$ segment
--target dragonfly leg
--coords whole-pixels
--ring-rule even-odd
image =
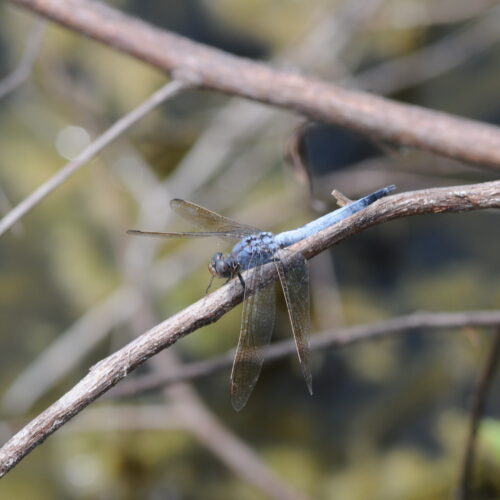
[[[213,275],[212,275],[208,285],[206,289],[205,294],[206,295],[208,294],[209,290],[211,287],[215,276]]]
[[[237,276],[238,278],[244,290],[245,290],[245,282],[242,277],[240,273],[238,271]]]
[[[240,273],[237,273],[237,275],[243,288],[245,288],[245,283]],[[230,276],[232,277],[227,278],[225,282],[224,281],[224,285],[228,283],[234,278],[234,276]]]

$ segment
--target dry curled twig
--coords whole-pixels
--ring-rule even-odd
[[[243,299],[243,292],[237,279],[154,327],[121,349],[92,367],[88,375],[56,402],[35,418],[7,442],[0,451],[0,478],[14,467],[25,455],[92,402],[107,391],[134,369],[155,354],[170,346],[183,337],[203,326],[215,322]],[[500,208],[500,180],[476,185],[431,189],[394,195],[381,200],[343,221],[290,247],[293,251],[300,251],[309,259],[345,238],[372,226],[398,218],[426,213],[455,212],[492,208]],[[274,265],[266,265],[260,287],[264,286],[277,278]]]
[[[368,135],[378,140],[393,142],[430,151],[467,162],[481,164],[500,170],[500,129],[494,126],[415,106],[403,104],[363,92],[347,90],[301,74],[275,69],[265,64],[237,57],[159,29],[98,2],[75,0],[11,0],[11,2],[25,7],[67,27],[104,43],[199,87],[248,98],[300,113],[317,120],[340,125]]]

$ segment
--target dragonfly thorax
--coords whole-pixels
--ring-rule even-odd
[[[208,265],[209,272],[215,277],[222,278],[231,278],[235,276],[238,272],[240,267],[236,260],[231,256],[226,256],[219,252],[213,255]]]

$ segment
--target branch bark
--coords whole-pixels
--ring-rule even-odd
[[[154,327],[121,349],[92,367],[87,375],[60,399],[39,415],[8,441],[0,450],[0,478],[4,475],[34,448],[65,423],[108,390],[135,368],[160,351],[170,346],[183,337],[203,326],[215,322],[243,299],[243,291],[237,279],[233,281]],[[398,194],[380,200],[347,219],[300,242],[289,248],[303,253],[307,258],[311,258],[334,244],[351,235],[374,225],[398,218],[426,213],[457,212],[500,207],[500,181],[450,188],[441,188]],[[262,282],[257,285],[263,287],[277,278],[274,264],[265,265]]]
[[[234,56],[157,28],[95,1],[73,0],[9,0],[13,3],[25,7],[67,27],[150,64],[178,78],[200,87],[252,99],[306,115],[313,119],[346,127],[380,140],[393,142],[430,151],[467,162],[481,164],[500,171],[500,129],[494,126],[415,106],[398,103],[384,98],[357,91],[350,91],[301,74],[275,69],[265,64]]]

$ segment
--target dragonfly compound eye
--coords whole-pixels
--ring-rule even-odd
[[[208,267],[211,274],[217,277],[228,278],[232,276],[233,272],[232,267],[228,261],[222,253],[215,253],[210,262]]]

